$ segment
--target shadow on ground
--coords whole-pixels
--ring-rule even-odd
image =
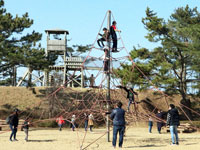
[[[52,142],[57,140],[28,140],[28,142]]]
[[[167,145],[143,145],[141,146],[133,146],[123,147],[126,148],[132,148],[130,149],[134,148],[138,148],[151,147],[165,147]]]

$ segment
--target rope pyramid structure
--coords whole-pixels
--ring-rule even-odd
[[[76,129],[77,138],[78,146],[80,150],[85,150],[101,138],[107,134],[108,136],[108,142],[110,137],[109,132],[113,130],[110,128],[110,124],[109,113],[117,101],[115,100],[119,100],[123,102],[126,107],[128,102],[125,94],[123,90],[117,89],[117,85],[121,85],[121,81],[117,77],[114,71],[116,68],[120,68],[122,64],[127,63],[132,63],[132,70],[133,72],[136,68],[146,80],[151,83],[152,82],[148,78],[136,64],[135,64],[125,46],[120,33],[118,33],[118,47],[119,52],[113,54],[111,48],[112,44],[112,40],[106,42],[106,49],[108,49],[109,55],[109,66],[107,71],[104,70],[105,65],[104,56],[106,52],[103,48],[99,48],[97,45],[98,34],[87,56],[82,64],[83,68],[89,66],[100,67],[101,69],[93,72],[96,82],[94,88],[85,88],[83,89],[66,87],[68,80],[64,85],[57,88],[53,88],[48,91],[48,96],[33,107],[44,108],[40,116],[39,120],[32,122],[34,124],[51,120],[56,120],[61,114],[68,123],[72,123],[71,118],[74,114],[76,117],[76,121],[79,125]],[[131,111],[126,114],[126,120],[128,124],[131,123],[141,121],[148,121],[149,116],[153,116],[155,121],[161,121],[166,122],[165,120],[161,120],[155,116],[154,111],[159,108],[159,104],[151,106],[151,109],[146,109],[145,105],[151,105],[151,103],[147,100],[142,101],[137,97],[138,104],[131,105]],[[88,114],[93,114],[94,118],[94,122],[99,125],[105,126],[106,124],[107,129],[101,133],[97,139],[93,139],[89,144],[85,144],[87,140],[87,131],[84,132],[84,136],[81,138],[78,134],[83,131],[80,128],[84,126],[85,113]],[[165,103],[166,107],[169,105],[168,102],[171,97],[167,95],[160,90],[152,84],[153,90],[150,92],[156,91],[160,92],[160,103]],[[99,34],[105,25],[105,20],[108,19],[107,27],[110,27],[111,18],[115,20],[113,16],[109,10],[105,16],[98,32]],[[183,109],[183,107],[199,115],[199,113],[182,104],[178,103],[177,106],[180,106],[180,109],[185,116],[191,121]],[[44,119],[43,115],[50,110],[50,119]],[[86,70],[87,76],[91,76],[92,73]],[[33,109],[28,116],[32,118]],[[48,106],[49,110],[47,110],[45,106]],[[73,75],[75,75],[76,69]]]

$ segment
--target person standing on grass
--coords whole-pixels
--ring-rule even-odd
[[[59,131],[63,131],[62,130],[63,125],[65,122],[62,115],[56,119],[56,123],[57,122],[59,127]]]
[[[19,111],[18,109],[15,109],[13,113],[10,117],[9,126],[11,130],[10,141],[19,141],[16,139],[17,128],[18,128],[19,119],[18,115]],[[14,139],[12,140],[12,136]]]
[[[93,130],[94,121],[93,123],[94,117],[92,113],[90,113],[90,115],[88,117],[88,124],[90,128],[91,133]]]
[[[75,131],[75,127],[76,127],[75,123],[76,117],[75,115],[72,115],[71,121],[71,125],[72,131]]]
[[[158,121],[157,122],[157,129],[159,134],[161,134],[161,130],[164,124],[163,119],[164,119],[163,116],[164,118],[164,113],[160,110],[159,109],[156,115]]]
[[[117,135],[119,132],[119,148],[121,149],[123,144],[123,140],[125,129],[125,111],[126,110],[122,109],[122,103],[120,102],[117,103],[117,108],[115,108],[112,112],[110,116],[113,121],[113,139],[112,144],[114,148],[115,149],[116,149],[116,145]]]
[[[84,113],[84,125],[85,131],[87,131],[88,125],[88,117],[89,117],[87,113]]]
[[[177,128],[180,124],[179,115],[178,111],[173,104],[170,104],[169,106],[169,110],[167,116],[167,125],[169,125],[170,129],[172,144],[173,145],[179,145],[179,141]],[[175,135],[175,139],[174,137]]]
[[[152,133],[153,121],[152,117],[150,115],[148,124],[149,128],[149,133]]]
[[[26,137],[25,135],[25,141],[28,142],[28,136],[29,126],[30,122],[29,124],[29,118],[26,118],[23,124],[23,129],[25,133]]]

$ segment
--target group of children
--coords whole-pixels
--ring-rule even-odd
[[[159,134],[161,134],[161,130],[163,126],[168,125],[169,125],[170,129],[171,137],[172,141],[172,145],[179,145],[178,131],[177,128],[180,124],[180,119],[178,111],[172,103],[171,105],[170,103],[168,112],[163,112],[159,109],[156,115],[155,113],[155,116],[149,115],[149,125],[148,123],[149,129],[149,133],[152,133],[153,121],[155,119],[157,123],[157,129]],[[115,141],[113,146],[116,147],[116,141],[118,129],[118,123],[121,121],[115,120],[121,118],[123,123],[123,133],[119,136],[122,138],[120,147],[122,147],[123,140],[123,136],[125,131],[125,121],[124,114],[125,116],[125,111],[121,109],[122,104],[120,101],[119,104],[118,109],[114,109],[112,113],[111,114],[111,119],[113,119],[113,136],[115,132],[115,136],[113,137],[114,141]],[[19,121],[18,115],[19,111],[18,109],[15,109],[13,113],[6,120],[9,125],[11,130],[10,141],[17,141],[16,137],[17,129]],[[85,131],[88,131],[88,125],[91,132],[92,132],[93,127],[94,123],[94,117],[92,113],[88,114],[84,112],[84,125]],[[26,118],[22,126],[26,136],[25,135],[25,140],[28,141],[28,136],[30,121],[29,123],[29,118]],[[138,94],[134,91],[134,93],[133,94],[133,89],[126,89],[128,88],[121,86],[117,86],[126,90],[128,94],[127,97],[130,100],[134,102],[134,94]],[[77,122],[76,121],[76,116],[77,115],[73,114],[70,122],[71,124],[72,131],[76,131],[75,130],[78,126]],[[65,124],[65,120],[61,114],[56,120],[57,124],[58,122],[59,130],[61,131],[64,124]],[[168,115],[167,116],[167,122],[165,125],[164,116]],[[118,116],[116,119],[114,119],[116,115],[117,116]],[[132,91],[132,94],[128,93]],[[128,108],[128,110],[130,106],[129,104]],[[121,114],[123,116],[119,117]]]
[[[112,39],[112,52],[119,52],[117,48],[117,36],[116,32],[122,32],[116,28],[116,23],[117,25],[116,21],[113,21],[112,23],[112,27],[111,25],[110,28],[109,32],[107,28],[103,28],[103,34],[98,34],[102,37],[97,40],[97,42],[98,46],[102,49],[104,50],[104,55],[102,56],[104,69],[104,72],[107,73],[109,69],[109,48],[107,47],[105,47],[104,43],[105,41],[110,42]],[[110,38],[111,36],[111,40]]]
[[[11,131],[12,131],[10,138],[10,141],[16,141],[17,141],[16,136],[17,128],[19,120],[18,117],[18,109],[16,109],[12,115],[11,115],[9,123]],[[127,99],[129,100],[128,105],[128,110],[129,112],[130,106],[132,103],[135,104],[135,95],[138,95],[137,92],[134,91],[133,88],[129,88],[124,86],[116,86],[119,88],[124,89],[127,93]],[[85,113],[84,114],[84,127],[85,131],[88,131],[88,125],[91,132],[92,132],[94,123],[94,117],[92,113],[89,114]],[[73,132],[74,131],[76,130],[74,129],[78,127],[77,119],[75,114],[73,114],[71,118],[70,125],[70,126]],[[30,125],[29,120],[30,119],[26,118],[23,125],[23,129],[26,135],[25,140],[28,141],[28,137],[29,125]],[[63,126],[66,122],[62,115],[56,119],[56,121],[59,127],[60,132],[61,131]],[[153,124],[154,123],[148,125],[151,127],[149,130],[151,133],[151,129]],[[161,127],[157,129],[160,133]],[[159,116],[159,112],[157,116],[158,118]],[[12,140],[12,137],[14,137],[14,139]],[[152,122],[152,120],[149,121]],[[92,85],[93,87],[93,84]]]
[[[89,114],[89,115],[86,113],[84,113],[84,127],[86,132],[88,128],[88,125],[91,132],[93,131],[94,120],[94,117],[92,113]],[[78,126],[78,124],[76,120],[76,116],[74,113],[71,118],[70,127],[72,130],[73,131],[75,131],[75,128],[79,127]],[[59,130],[61,131],[63,126],[65,123],[65,121],[62,115],[56,119],[57,124],[58,122]]]
[[[109,48],[103,44],[105,43],[103,42],[110,42],[111,40],[112,38],[112,47],[111,51],[114,52],[118,52],[117,47],[117,36],[116,32],[121,32],[121,30],[118,30],[116,27],[116,23],[117,25],[116,21],[113,21],[112,24],[112,26],[110,26],[110,30],[106,29],[108,28],[103,28],[103,34],[99,33],[99,35],[102,37],[97,40],[97,42],[98,46],[104,51],[104,55],[100,58],[103,60],[103,69],[104,67],[103,71],[106,73],[108,73],[109,69]],[[95,79],[93,75],[93,73],[89,79],[90,83],[89,87],[93,88],[95,84]],[[111,39],[110,38],[111,36]]]
[[[13,113],[6,118],[6,122],[8,123],[11,130],[10,141],[18,141],[16,137],[17,130],[18,128],[19,120],[18,113],[19,115],[19,110],[17,109],[15,109]],[[84,113],[84,125],[85,131],[88,131],[88,125],[91,132],[93,131],[94,120],[94,117],[92,113],[88,114]],[[27,117],[24,122],[21,129],[25,132],[25,141],[29,142],[28,141],[28,136],[30,123],[30,119]],[[59,127],[59,131],[62,131],[62,128],[63,126],[66,122],[62,115],[56,119],[56,121]],[[71,119],[70,126],[73,132],[74,131],[76,130],[74,129],[78,127],[77,121],[76,123],[76,118],[75,114],[73,114]]]

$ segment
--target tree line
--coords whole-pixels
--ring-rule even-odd
[[[144,26],[147,31],[147,35],[145,37],[149,42],[156,43],[159,45],[152,49],[149,49],[145,47],[140,47],[138,48],[134,47],[130,54],[135,64],[135,66],[128,64],[122,64],[122,68],[115,70],[118,78],[123,78],[123,84],[130,82],[141,89],[145,89],[152,88],[153,86],[157,87],[169,95],[180,94],[182,98],[182,103],[189,107],[191,106],[190,100],[190,96],[198,96],[200,93],[200,66],[199,68],[200,60],[200,14],[197,8],[190,8],[187,4],[187,6],[178,8],[173,12],[167,20],[163,18],[158,17],[157,13],[149,8],[146,9],[146,16],[142,18],[142,22]],[[190,92],[195,90],[197,92]]]

